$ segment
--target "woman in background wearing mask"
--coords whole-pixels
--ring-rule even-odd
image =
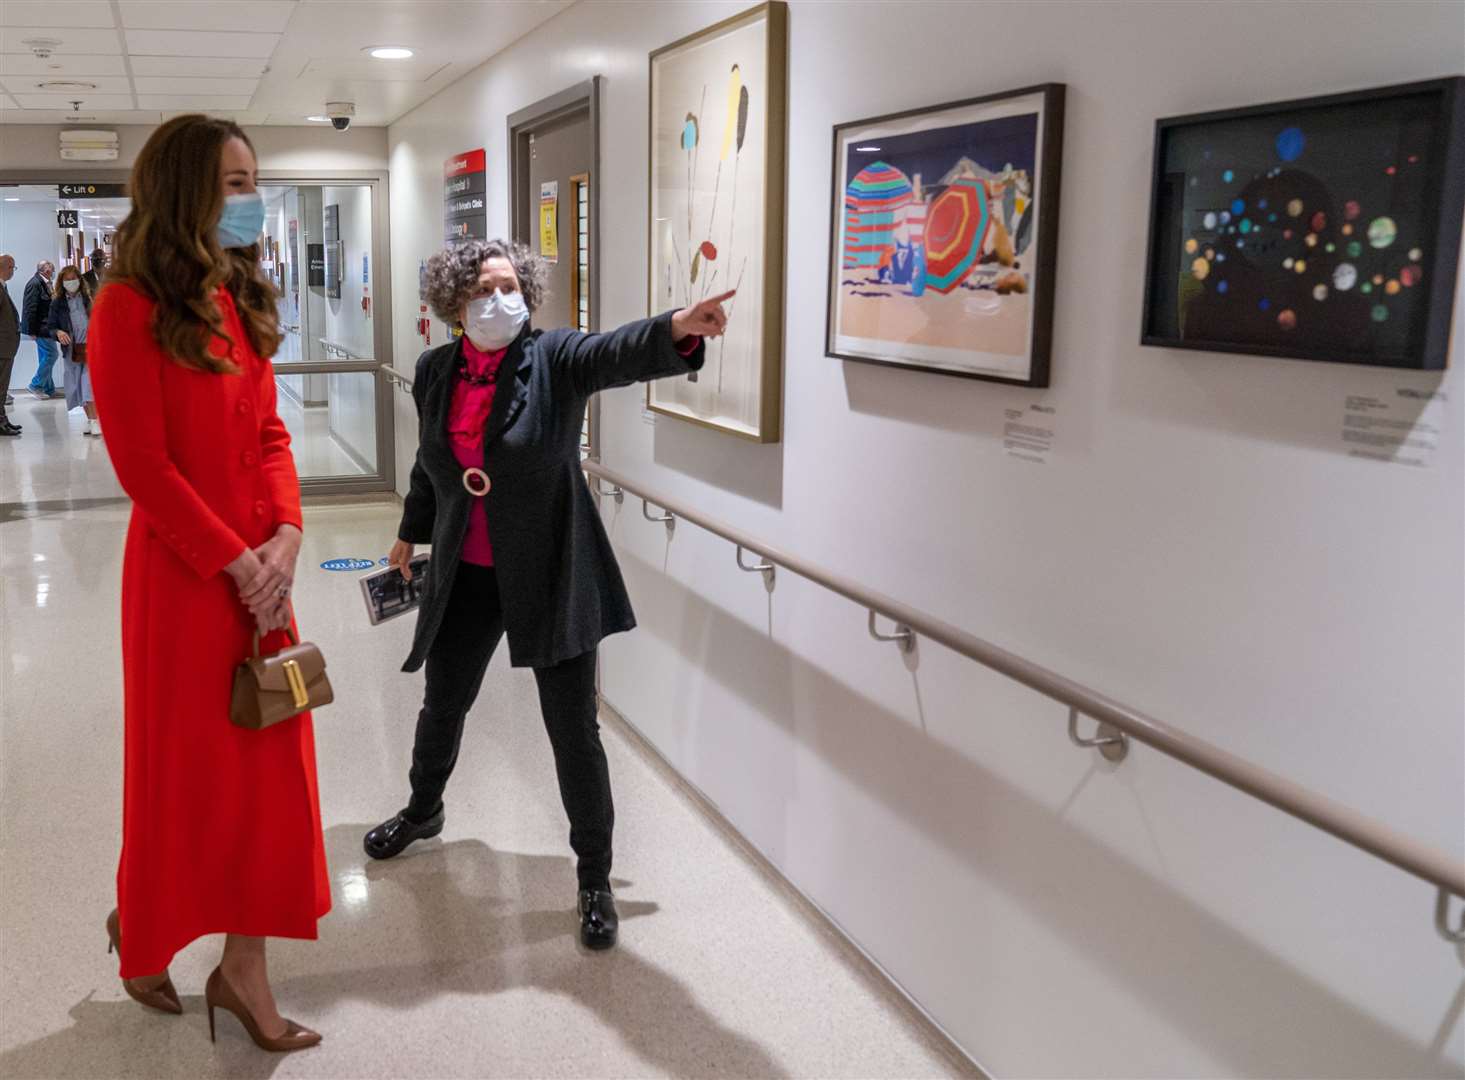
[[[67,265],[57,275],[45,332],[59,343],[66,366],[65,390],[68,411],[82,407],[87,418],[84,434],[100,436],[101,430],[97,415],[90,371],[87,363],[90,317],[94,295],[76,266]]]
[[[704,360],[703,338],[724,332],[726,294],[603,334],[531,329],[529,319],[542,300],[547,267],[523,245],[472,240],[435,255],[428,263],[426,299],[440,319],[463,329],[462,338],[421,354],[412,390],[419,417],[419,448],[391,561],[408,579],[414,544],[433,544],[426,584],[407,672],[426,666],[425,700],[417,721],[407,807],[365,835],[365,851],[375,859],[391,858],[416,840],[438,835],[444,828],[443,792],[456,762],[464,723],[496,647],[506,633],[513,667],[533,667],[578,867],[580,939],[590,949],[610,948],[617,940],[618,920],[610,885],[613,809],[608,768],[597,724],[596,651],[602,637],[634,627],[634,616],[606,533],[580,468],[579,439],[588,397],[600,390],[699,370]]]
[[[232,673],[255,648],[274,653],[293,630],[289,597],[302,535],[299,487],[286,429],[276,412],[276,387],[270,361],[280,341],[275,289],[260,273],[258,240],[265,218],[251,143],[235,123],[188,114],[163,123],[146,142],[131,173],[132,211],[117,231],[114,259],[91,321],[91,363],[98,405],[108,421],[110,456],[118,478],[134,502],[123,562],[122,613],[125,725],[123,840],[117,879],[118,907],[106,920],[128,995],[167,1014],[183,1011],[166,969],[177,952],[202,935],[226,933],[222,957],[204,988],[212,1035],[216,1007],[233,1012],[260,1048],[284,1052],[316,1045],[321,1036],[279,1015],[266,970],[266,937],[313,938],[330,902],[318,803],[312,724],[306,713],[257,731],[232,725],[229,714]]]

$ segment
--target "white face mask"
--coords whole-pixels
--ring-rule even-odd
[[[517,337],[522,327],[529,319],[529,313],[522,294],[518,292],[504,293],[497,291],[492,295],[475,299],[468,303],[464,327],[465,333],[478,349],[489,351],[505,348]]]
[[[79,291],[81,287],[81,282],[77,279],[73,278],[66,280],[63,284],[64,289],[69,293],[75,293]]]

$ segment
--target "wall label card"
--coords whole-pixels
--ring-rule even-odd
[[[1430,467],[1437,452],[1447,397],[1442,391],[1422,390],[1410,387],[1397,387],[1389,394],[1350,394],[1345,397],[1341,435],[1343,447],[1350,456],[1416,467]]]
[[[1005,410],[1005,421],[1003,435],[1004,452],[1010,457],[1037,464],[1046,464],[1053,447],[1055,433],[1054,422],[1056,407],[1035,404],[1025,409],[1009,408]]]

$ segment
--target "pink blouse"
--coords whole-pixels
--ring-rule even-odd
[[[484,433],[495,395],[498,370],[508,348],[487,352],[479,350],[465,335],[462,340],[463,358],[471,375],[488,377],[492,381],[482,386],[454,376],[456,380],[447,423],[449,441],[460,466],[484,468]],[[463,561],[473,565],[489,567],[494,565],[484,497],[474,497],[461,555]]]

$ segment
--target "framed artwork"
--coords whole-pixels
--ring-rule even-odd
[[[1445,368],[1465,202],[1465,78],[1456,77],[1353,93],[1159,120],[1156,129],[1142,344],[1426,370]]]
[[[776,442],[780,438],[783,322],[784,213],[788,14],[784,2],[764,4],[653,52],[650,58],[650,312],[660,312],[733,290],[726,334],[708,342],[706,365],[690,377],[659,380],[648,385],[647,405],[652,410],[758,442]]]
[[[1047,84],[835,126],[826,355],[1037,387],[1048,386],[1065,86]]]

